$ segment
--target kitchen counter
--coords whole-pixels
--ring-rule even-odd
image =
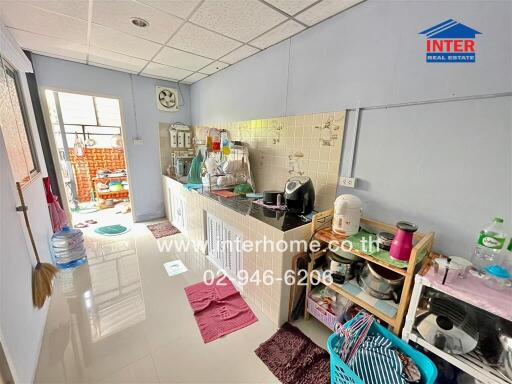
[[[271,209],[259,204],[254,203],[255,198],[248,198],[244,196],[224,197],[211,192],[206,189],[192,189],[191,192],[195,192],[215,201],[223,206],[232,210],[242,215],[254,218],[279,230],[284,232],[298,228],[311,222],[311,214],[305,216],[284,211]],[[185,186],[186,184],[172,177],[171,179]]]
[[[217,195],[208,191],[197,190],[197,192],[204,196],[216,201],[225,207],[233,210],[242,215],[252,217],[269,225],[279,230],[284,232],[295,229],[299,227],[310,223],[312,219],[308,216],[304,216],[283,211],[271,209],[258,204],[254,203],[255,198],[249,198],[241,196],[237,196],[228,198]]]
[[[163,176],[164,198],[166,214],[169,219],[193,245],[196,251],[203,254],[217,269],[231,278],[246,300],[258,308],[278,327],[287,321],[290,286],[286,284],[286,273],[291,269],[293,256],[302,251],[290,245],[299,243],[306,244],[311,235],[310,220],[285,211],[276,211],[255,203],[252,199],[240,196],[226,198],[201,189],[197,190],[188,190],[183,183],[167,176]],[[227,248],[219,250],[218,243],[241,240],[257,247],[239,249]],[[261,280],[262,276],[272,277],[270,282]],[[249,281],[243,281],[243,274],[253,278]],[[270,248],[257,248],[270,243]]]

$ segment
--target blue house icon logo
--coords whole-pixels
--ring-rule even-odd
[[[425,30],[419,33],[426,36],[426,63],[474,63],[476,56],[476,36],[482,33],[452,19],[449,19],[443,22]]]

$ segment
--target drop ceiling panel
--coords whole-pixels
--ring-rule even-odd
[[[310,26],[315,24],[348,8],[365,0],[324,0],[319,3],[308,9],[294,18]]]
[[[21,47],[31,51],[49,55],[74,61],[85,62],[87,53],[87,46],[85,45],[61,39],[36,34],[19,30],[9,28],[9,31]]]
[[[266,48],[283,40],[305,29],[305,27],[298,23],[292,20],[289,20],[252,41],[251,40],[251,44],[261,49]]]
[[[174,15],[185,19],[188,17],[201,1],[202,0],[138,0],[138,2],[148,5],[172,15]]]
[[[133,36],[111,29],[99,25],[93,24],[91,30],[91,45],[108,50],[126,55],[148,60],[152,58],[156,52],[160,49],[161,45]]]
[[[90,47],[89,52],[89,62],[106,66],[110,68],[115,68],[133,73],[137,73],[141,71],[148,61],[124,55],[99,48],[95,47]]]
[[[257,0],[231,1],[233,0],[206,0],[191,17],[190,21],[235,39],[246,42],[275,26],[286,19],[286,17],[272,8]]]
[[[8,1],[2,1],[0,4],[0,12],[3,21],[6,26],[39,34],[49,36],[60,38],[65,37],[65,39],[79,43],[86,44],[87,38],[87,22],[78,19],[60,15],[27,5],[20,2]]]
[[[208,76],[207,75],[196,72],[183,80],[184,84],[185,83],[191,84],[204,78]]]
[[[73,17],[79,18],[86,21],[88,20],[88,8],[89,0],[68,0],[64,1],[60,0],[18,0],[19,3],[27,4],[43,9],[53,12]]]
[[[175,81],[179,81],[185,78],[193,73],[193,72],[186,70],[156,63],[149,63],[142,73],[144,75],[155,76],[161,78],[169,79]]]
[[[167,45],[183,50],[211,58],[216,59],[226,54],[241,45],[241,43],[224,36],[212,32],[189,23],[186,23],[169,42]]]
[[[211,63],[213,60],[182,51],[173,48],[165,47],[157,54],[157,56],[152,60],[159,63],[194,71],[196,71]]]
[[[231,64],[233,64],[241,60],[258,52],[259,52],[259,50],[250,46],[246,45],[242,46],[242,47],[238,48],[232,52],[221,58],[222,61]]]
[[[228,64],[217,61],[213,63],[200,70],[201,73],[210,75],[216,72],[229,66]]]
[[[268,3],[285,12],[290,15],[294,15],[319,0],[264,0]]]
[[[180,19],[164,13],[156,9],[134,1],[120,0],[110,0],[108,1],[95,1],[93,7],[93,13],[92,22],[106,26],[129,34],[160,43],[165,43],[184,21]],[[133,25],[131,21],[133,17],[141,18],[147,21],[149,25],[143,28]]]

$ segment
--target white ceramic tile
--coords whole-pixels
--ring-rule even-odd
[[[365,0],[324,0],[300,14],[295,17],[298,20],[308,25],[313,25],[350,7]]]
[[[165,14],[158,10],[149,6],[134,1],[122,0],[109,0],[107,1],[95,1],[93,8],[93,22],[136,36],[160,43],[165,43],[183,22],[183,20],[173,16]],[[149,25],[143,28],[133,25],[131,21],[132,17],[138,17],[147,21]]]
[[[27,50],[51,56],[75,61],[84,62],[86,61],[87,49],[86,45],[73,42],[66,40],[35,34],[15,29],[9,28],[10,32],[21,47]]]
[[[222,61],[231,64],[233,64],[241,60],[258,52],[259,52],[259,50],[250,46],[246,45],[242,46],[242,47],[238,48],[232,52],[221,58]]]
[[[147,61],[113,52],[105,50],[100,48],[94,47],[90,47],[89,54],[89,61],[97,64],[101,64],[109,67],[115,69],[137,73],[143,68]]]
[[[251,40],[251,44],[261,49],[266,48],[283,40],[305,29],[302,25],[292,20],[289,20],[261,36],[252,41]]]
[[[68,0],[64,1],[60,0],[19,0],[16,2],[20,3],[27,4],[43,9],[57,13],[82,19],[83,20],[88,20],[88,8],[89,0]]]
[[[200,72],[206,74],[210,75],[214,73],[227,67],[229,65],[228,64],[217,61],[215,62],[214,62],[204,68],[201,69]]]
[[[200,73],[196,72],[183,80],[184,83],[188,83],[191,84],[204,78],[208,76],[207,75]]]
[[[143,3],[153,7],[170,14],[180,17],[184,19],[188,17],[201,1],[202,0],[137,0],[141,3]]]
[[[172,48],[164,47],[157,55],[154,59],[154,61],[159,63],[194,71],[198,70],[211,63],[212,60],[203,57],[179,50]]]
[[[318,0],[264,0],[268,3],[293,16]]]
[[[185,78],[193,73],[193,72],[186,70],[156,63],[152,62],[145,68],[142,74],[151,76],[155,76],[161,78],[169,79],[175,81],[179,81]]]
[[[175,36],[171,39],[167,45],[173,47],[183,50],[215,59],[225,55],[242,44],[234,40],[199,27],[193,24],[187,23],[179,30]]]
[[[91,45],[123,54],[144,59],[151,59],[161,46],[155,43],[133,36],[108,28],[93,23],[91,30]]]
[[[6,26],[43,35],[61,38],[79,43],[85,44],[87,40],[87,22],[81,20],[35,8],[26,4],[12,1],[4,1],[0,3],[0,13],[3,22]]]
[[[238,40],[246,42],[268,30],[286,19],[286,17],[265,4],[255,0],[234,1],[230,0],[206,0],[192,16],[190,20],[200,25],[228,36]]]

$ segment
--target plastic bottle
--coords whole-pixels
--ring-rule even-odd
[[[80,265],[87,260],[86,249],[85,251],[83,235],[81,230],[64,226],[61,231],[54,234],[51,239],[52,250],[55,262],[58,268],[72,268]]]
[[[478,241],[473,253],[472,261],[475,267],[480,269],[484,269],[489,266],[501,264],[500,256],[500,252],[505,245],[506,235],[503,225],[503,218],[495,218],[492,224],[483,229],[480,233]]]

